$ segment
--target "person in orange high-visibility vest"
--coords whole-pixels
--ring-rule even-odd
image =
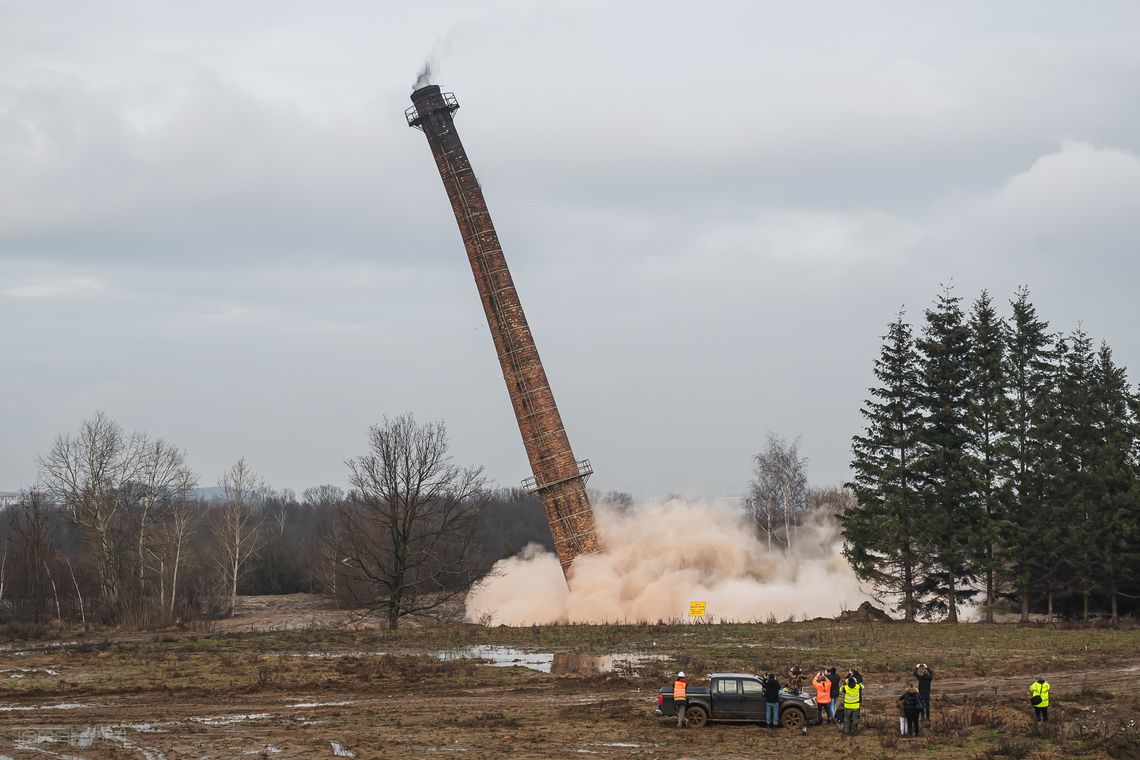
[[[831,683],[827,676],[826,672],[821,670],[813,677],[812,684],[816,692],[817,716],[820,724],[831,721],[830,705],[831,701]]]
[[[677,675],[673,688],[673,699],[677,717],[677,727],[688,727],[685,716],[687,704],[686,691],[686,678],[685,673],[681,670]]]

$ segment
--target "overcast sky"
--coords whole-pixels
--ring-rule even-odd
[[[843,481],[880,337],[901,306],[917,322],[944,282],[970,301],[985,287],[1003,305],[1023,283],[1052,328],[1068,331],[1082,324],[1140,378],[1140,262],[1140,4],[1130,2],[833,3],[528,1],[471,2],[0,2],[0,491],[34,483],[36,454],[101,409],[124,426],[183,446],[205,486],[241,455],[276,488],[346,482],[344,460],[364,451],[368,425],[403,412],[447,422],[456,458],[511,486],[530,474],[462,244],[425,139],[403,121],[411,86],[426,57],[436,61],[439,84],[459,97],[457,124],[482,184],[577,455],[593,460],[598,488],[705,496],[743,493],[767,430],[802,441],[814,484]]]

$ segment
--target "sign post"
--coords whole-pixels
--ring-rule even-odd
[[[704,617],[706,613],[706,601],[691,601],[689,605],[689,616],[694,618],[697,617]]]

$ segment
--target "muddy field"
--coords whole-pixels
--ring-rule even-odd
[[[127,635],[99,632],[30,641],[7,640],[0,651],[0,758],[413,757],[453,752],[463,757],[749,757],[841,751],[865,758],[920,753],[937,757],[1140,757],[1140,739],[1134,697],[1140,672],[1140,630],[1056,630],[1039,628],[810,622],[745,625],[549,626],[529,628],[484,628],[466,625],[410,628],[393,635],[373,630],[322,629],[312,620],[338,617],[302,599],[303,605],[254,603],[248,616],[213,632],[168,631]],[[862,669],[867,683],[864,731],[852,739],[841,737],[830,726],[811,727],[805,735],[741,724],[682,731],[653,719],[656,692],[680,666],[698,679],[710,670],[785,670],[792,662],[808,668],[831,664]],[[928,661],[936,671],[933,724],[922,739],[898,739],[894,699],[915,660]],[[1050,731],[1034,733],[1023,691],[1035,672],[1045,673],[1054,688]]]

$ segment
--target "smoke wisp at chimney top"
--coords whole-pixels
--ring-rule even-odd
[[[432,84],[433,72],[432,61],[426,60],[417,75],[416,81],[413,86],[413,91],[418,90],[428,85]]]

